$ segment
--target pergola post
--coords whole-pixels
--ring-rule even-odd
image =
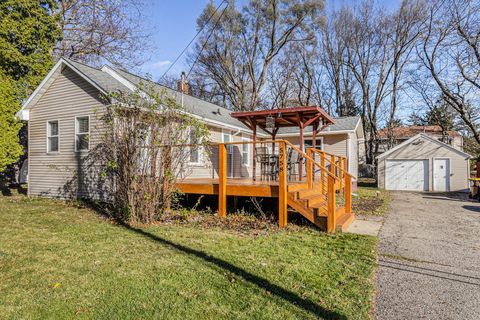
[[[257,152],[256,148],[257,132],[257,127],[256,122],[255,120],[251,120],[253,135],[253,162],[252,160],[253,167],[252,171],[253,177],[253,181],[256,181],[256,166]]]
[[[312,141],[312,148],[315,149],[316,149],[316,138],[318,126],[318,122],[314,122],[316,123],[313,123]],[[311,171],[312,169],[312,181],[314,180],[315,176],[315,171],[312,162],[311,167],[312,165]],[[315,157],[316,153],[312,153],[312,157],[314,158],[315,161]]]
[[[303,129],[302,125],[299,126],[300,132],[300,137],[299,148],[303,153],[304,149],[304,144]],[[299,180],[302,181],[303,158],[300,154],[299,160],[298,167]]]

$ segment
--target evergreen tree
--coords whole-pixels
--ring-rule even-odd
[[[6,166],[15,162],[22,153],[22,148],[19,143],[18,132],[22,125],[14,117],[15,113],[21,108],[21,103],[34,89],[48,72],[53,64],[51,52],[60,35],[59,29],[52,15],[52,11],[57,3],[53,0],[1,0],[0,5],[0,131],[0,172],[5,170]]]

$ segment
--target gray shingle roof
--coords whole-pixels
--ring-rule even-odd
[[[328,132],[339,131],[351,131],[355,130],[360,119],[360,116],[352,116],[348,117],[344,117],[334,118],[335,124],[329,125],[324,131]],[[294,134],[299,133],[299,127],[287,127],[279,129],[278,134]],[[312,127],[310,126],[304,130],[305,133],[312,132]]]
[[[110,75],[100,70],[86,65],[69,59],[64,58],[65,61],[87,77],[99,87],[106,92],[122,91],[125,92],[130,91],[129,89]]]
[[[189,112],[200,117],[215,121],[221,123],[238,127],[245,129],[249,129],[242,123],[229,115],[231,112],[227,109],[214,104],[192,96],[184,94],[183,98],[184,104],[184,108]],[[118,73],[132,83],[137,86],[142,83],[152,84],[159,90],[165,90],[168,95],[174,96],[179,104],[181,100],[181,94],[177,91],[149,80],[119,69],[115,69]]]

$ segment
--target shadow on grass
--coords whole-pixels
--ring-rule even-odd
[[[156,242],[161,245],[169,247],[187,255],[198,258],[209,264],[230,272],[250,283],[260,288],[265,290],[289,303],[294,305],[318,317],[329,319],[347,319],[347,317],[339,313],[328,310],[317,304],[309,299],[305,299],[293,292],[272,283],[268,280],[251,273],[243,269],[224,260],[212,256],[202,251],[194,249],[189,247],[166,239],[148,232],[142,229],[134,227],[117,219],[118,225],[145,238],[149,239]],[[108,208],[99,206],[95,203],[83,202],[102,216],[112,217],[111,212]]]

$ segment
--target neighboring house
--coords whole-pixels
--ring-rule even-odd
[[[17,115],[22,119],[28,121],[28,195],[39,195],[57,197],[99,197],[98,193],[93,195],[88,190],[96,190],[101,181],[95,177],[95,162],[85,169],[85,163],[90,150],[93,150],[100,140],[101,124],[99,117],[105,109],[105,96],[114,91],[133,92],[143,82],[147,80],[119,69],[107,66],[98,69],[66,59],[60,59],[39,86],[27,100]],[[158,89],[175,98],[191,115],[200,119],[209,127],[211,142],[227,142],[248,141],[252,139],[252,131],[239,121],[230,116],[230,111],[219,106],[165,87],[150,81]],[[358,142],[363,133],[359,118],[336,118],[336,124],[317,134],[324,151],[347,156],[349,160],[349,169],[353,175],[357,175],[358,153]],[[251,177],[253,151],[250,145],[245,144],[228,149],[231,154],[228,175],[232,177]],[[183,176],[191,177],[211,177],[215,174],[214,169],[216,156],[211,154],[208,160],[201,148],[196,148],[190,155],[190,160]],[[280,130],[278,137],[294,141],[299,133]],[[269,135],[258,132],[257,136],[261,139],[269,139]],[[308,137],[308,130],[304,135]]]
[[[382,154],[377,157],[378,165],[378,187],[390,190],[429,191],[467,191],[469,187],[468,180],[470,173],[469,160],[471,156],[462,151],[431,136],[423,133],[420,133]]]
[[[444,133],[441,127],[437,125],[431,125],[427,126],[414,126],[396,127],[392,129],[393,147],[421,133],[422,133],[447,144],[459,150],[463,151],[463,137],[456,131],[448,131]],[[377,155],[381,154],[389,149],[388,146],[388,133],[387,129],[383,129],[378,132],[379,148]]]

